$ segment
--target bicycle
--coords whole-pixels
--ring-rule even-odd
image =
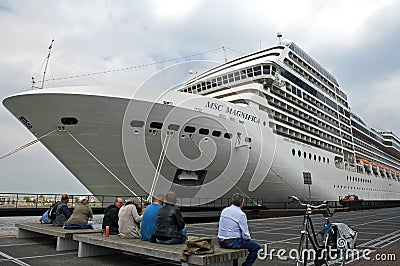
[[[325,202],[317,206],[302,202],[295,196],[291,196],[292,202],[297,201],[301,206],[306,207],[306,209],[303,221],[303,226],[301,232],[300,240],[296,262],[296,266],[307,265],[308,262],[313,260],[316,266],[329,265],[335,264],[344,265],[346,261],[343,252],[347,248],[347,244],[342,242],[338,245],[337,238],[338,234],[337,229],[333,223],[329,219],[333,216],[333,212],[329,209],[329,205]],[[316,234],[312,220],[310,216],[313,209],[322,209],[322,213],[325,219],[325,222],[321,230]],[[309,249],[309,243],[311,243],[312,249]]]

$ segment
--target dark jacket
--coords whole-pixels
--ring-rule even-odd
[[[71,214],[70,210],[69,209],[65,203],[61,201],[61,202],[56,203],[56,207],[55,205],[56,211],[56,217],[54,221],[53,220],[53,225],[59,226],[63,226],[66,221],[70,218]]]
[[[184,234],[183,234],[182,230],[185,226],[182,215],[179,209],[173,205],[168,204],[159,210],[158,216],[157,225],[155,233],[155,237],[161,240],[167,240],[173,238],[185,238]]]
[[[119,208],[114,205],[109,205],[105,210],[103,219],[102,228],[105,229],[107,225],[108,227],[109,225],[110,234],[118,234],[119,232],[118,227],[118,220],[119,220],[118,216]]]

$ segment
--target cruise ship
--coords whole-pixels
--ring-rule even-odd
[[[168,70],[154,82],[138,88],[81,86],[31,90],[8,97],[2,103],[66,168],[74,174],[85,187],[95,195],[153,195],[171,190],[176,191],[181,199],[180,204],[204,204],[240,191],[250,199],[261,199],[271,202],[287,201],[287,196],[296,195],[304,199],[337,201],[340,196],[354,194],[365,200],[400,200],[400,140],[393,132],[376,130],[351,111],[347,97],[334,76],[291,40],[283,40],[278,45],[246,55],[207,70],[172,89],[161,81],[170,77]]]

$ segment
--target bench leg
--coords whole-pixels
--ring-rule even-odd
[[[122,252],[114,249],[102,247],[90,244],[85,243],[83,242],[79,242],[78,253],[78,257],[84,257],[99,256],[113,254],[119,254]]]
[[[57,243],[56,250],[58,251],[62,251],[77,250],[78,248],[78,242],[73,240],[73,239],[57,237]]]
[[[215,266],[238,266],[238,259],[233,259],[233,260],[224,262],[214,263],[208,264],[206,265]],[[186,263],[182,263],[181,266],[194,266],[194,264]]]
[[[23,229],[19,228],[18,229],[17,234],[17,238],[22,238],[20,239],[27,238],[35,238],[44,237],[48,237],[48,236],[44,234],[38,233]]]

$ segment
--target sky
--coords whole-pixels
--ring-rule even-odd
[[[8,1],[0,0],[0,100],[13,94],[31,89],[31,78],[35,77],[38,85],[42,79],[45,61],[51,40],[55,39],[45,79],[54,79],[126,68],[130,70],[77,78],[51,80],[45,83],[44,88],[79,85],[114,85],[137,86],[152,74],[167,65],[164,61],[226,47],[228,60],[238,56],[277,44],[276,32],[282,32],[283,37],[294,41],[334,75],[347,96],[352,111],[357,114],[368,124],[379,130],[392,131],[400,137],[400,60],[400,1],[384,0],[322,1],[318,0],[276,1],[265,0],[255,1],[196,0],[122,1],[72,1],[28,0]],[[39,143],[0,160],[0,192],[39,193],[59,193],[82,194],[89,193],[80,182]],[[0,110],[0,154],[4,154],[33,140],[34,136],[1,105]],[[224,53],[220,50],[188,58],[224,62]],[[147,68],[135,66],[150,64]]]

